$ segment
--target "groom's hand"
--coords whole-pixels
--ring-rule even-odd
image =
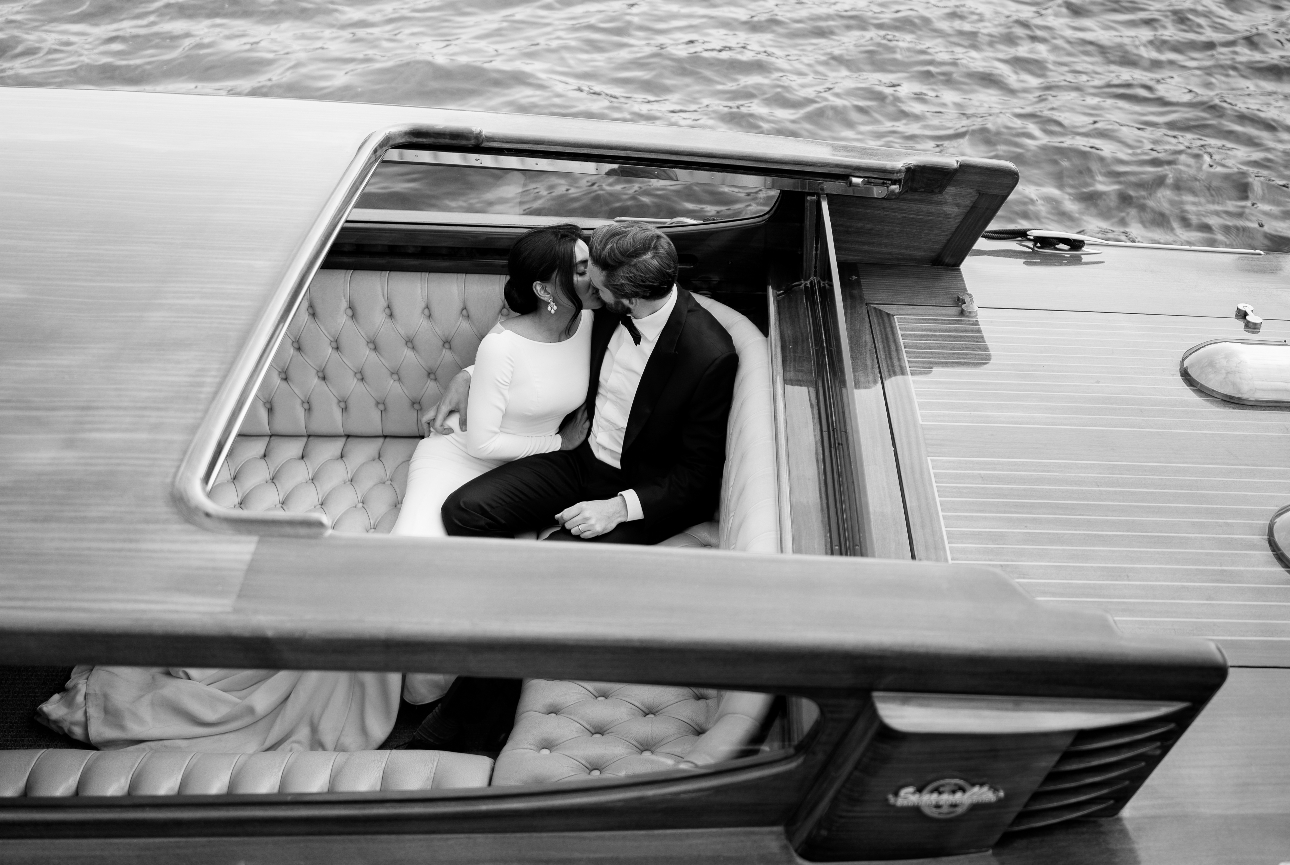
[[[433,419],[430,423],[430,429],[444,435],[451,435],[453,430],[446,425],[447,416],[454,411],[458,413],[460,430],[464,433],[467,429],[467,406],[471,381],[471,374],[463,369],[450,381],[442,397],[434,411]]]
[[[609,532],[627,519],[628,515],[626,502],[621,495],[608,500],[584,501],[564,510],[556,515],[557,521],[567,530],[580,539],[594,538]]]

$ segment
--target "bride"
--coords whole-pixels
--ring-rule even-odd
[[[506,306],[520,314],[496,325],[478,347],[467,411],[469,424],[463,433],[454,415],[420,442],[410,465],[407,490],[393,535],[444,536],[440,505],[458,487],[504,462],[533,454],[576,447],[586,435],[587,423],[582,407],[588,385],[592,308],[601,305],[587,277],[588,250],[576,225],[564,224],[529,231],[516,242],[509,256]],[[39,706],[37,719],[53,729],[102,749],[136,748],[245,753],[272,750],[366,750],[378,747],[393,729],[402,689],[409,702],[424,703],[440,698],[453,677],[428,674],[368,673],[315,671],[81,666],[75,669],[64,690]]]

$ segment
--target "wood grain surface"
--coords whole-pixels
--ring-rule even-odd
[[[1290,412],[1225,403],[1189,387],[1178,375],[1179,359],[1188,348],[1211,338],[1243,336],[1242,324],[1235,318],[983,308],[977,320],[949,311],[905,306],[899,319],[954,561],[998,564],[1045,603],[1108,612],[1131,633],[1186,634],[1217,639],[1234,664],[1281,665],[1290,662],[1290,581],[1265,540],[1267,519],[1290,498]],[[1278,339],[1290,336],[1290,325],[1268,320],[1260,337]]]

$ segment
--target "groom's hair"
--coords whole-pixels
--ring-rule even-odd
[[[624,300],[633,298],[651,300],[665,297],[676,282],[678,270],[678,257],[672,241],[659,230],[643,223],[621,222],[601,226],[593,232],[589,246],[589,260],[603,271],[605,287],[617,297]]]

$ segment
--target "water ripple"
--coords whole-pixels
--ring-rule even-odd
[[[1290,249],[1290,0],[772,0],[703,4],[673,0],[480,0],[471,4],[382,0],[345,4],[320,0],[138,0],[0,0],[0,85],[93,87],[300,97],[605,118],[832,139],[1008,159],[1020,166],[1023,180],[996,223],[1044,225],[1155,241]]]

